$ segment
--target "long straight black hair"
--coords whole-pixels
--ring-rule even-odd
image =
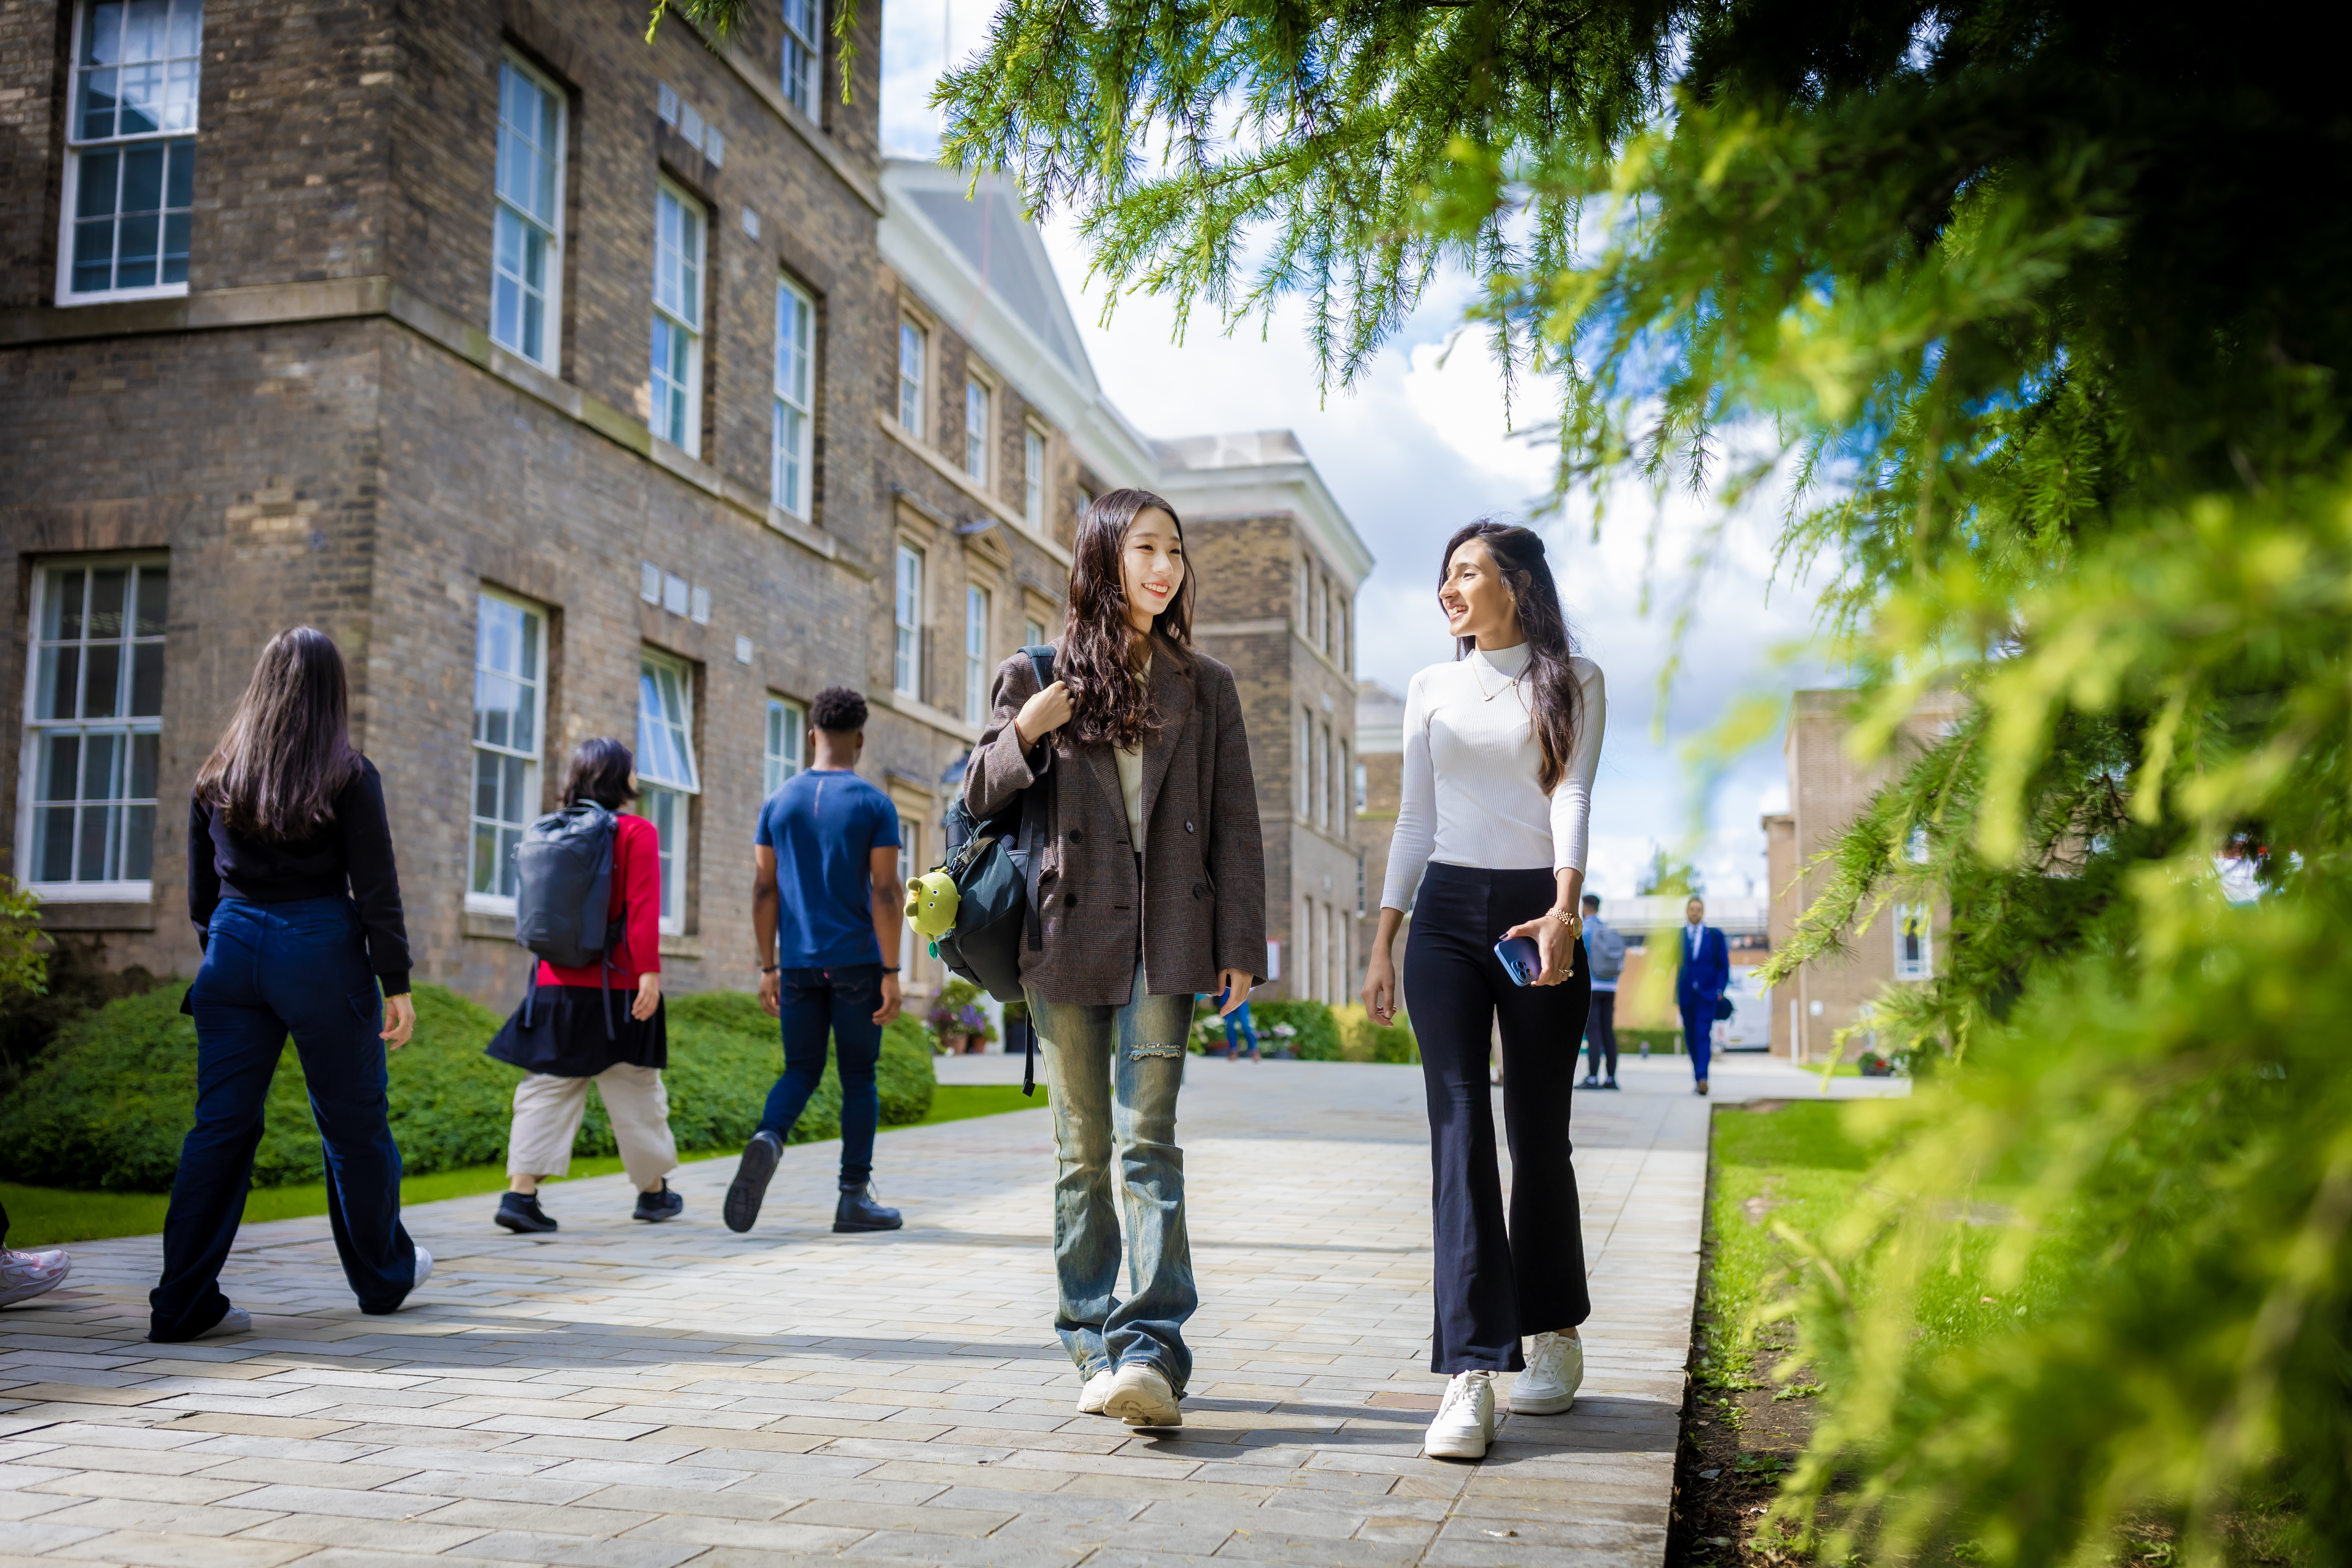
[[[226,729],[197,775],[194,789],[242,837],[279,843],[310,837],[334,821],[334,799],[360,770],[360,758],[349,738],[349,703],[345,668],[335,643],[324,633],[304,625],[281,632],[266,646]]]
[[[1139,489],[1118,489],[1097,497],[1087,510],[1073,542],[1065,634],[1056,657],[1055,674],[1067,683],[1074,713],[1069,730],[1076,741],[1136,748],[1163,722],[1147,690],[1134,679],[1137,633],[1129,618],[1122,567],[1124,538],[1139,514],[1150,509],[1165,512],[1176,528],[1180,551],[1183,547],[1181,519],[1167,500]],[[1186,555],[1182,580],[1168,606],[1153,617],[1152,640],[1168,650],[1180,668],[1191,668],[1191,626],[1197,579],[1192,562]]]
[[[1566,773],[1581,721],[1580,685],[1570,665],[1575,651],[1541,536],[1528,528],[1482,519],[1465,525],[1450,539],[1442,556],[1439,587],[1442,593],[1454,552],[1473,539],[1483,542],[1512,597],[1530,658],[1522,680],[1530,696],[1531,727],[1539,750],[1538,784],[1548,795]],[[1466,658],[1475,644],[1469,638],[1456,638],[1456,658]]]

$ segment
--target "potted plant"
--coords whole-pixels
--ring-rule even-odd
[[[984,1049],[985,1044],[996,1037],[996,1030],[979,1004],[979,990],[968,982],[952,978],[944,985],[924,1020],[934,1035],[936,1048],[940,1054],[954,1055]]]

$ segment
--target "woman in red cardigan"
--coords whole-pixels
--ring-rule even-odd
[[[660,892],[657,831],[641,816],[616,815],[609,918],[622,928],[604,964],[565,969],[541,961],[531,994],[487,1049],[489,1056],[527,1069],[516,1091],[508,1161],[510,1188],[503,1196],[494,1221],[514,1233],[553,1232],[559,1226],[540,1205],[537,1186],[567,1173],[591,1079],[596,1082],[627,1173],[639,1190],[634,1218],[662,1222],[683,1212],[683,1196],[667,1188],[666,1173],[678,1165],[661,1071],[667,1065],[666,1017],[661,994],[658,928]],[[631,751],[618,739],[594,738],[582,743],[571,765],[562,795],[566,805],[592,803],[614,813],[635,796],[637,783]]]

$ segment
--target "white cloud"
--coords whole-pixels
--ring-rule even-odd
[[[1400,691],[1415,670],[1452,656],[1433,600],[1440,548],[1455,527],[1481,514],[1528,520],[1548,494],[1555,447],[1526,433],[1552,412],[1545,387],[1522,382],[1513,409],[1521,431],[1507,426],[1501,377],[1475,332],[1455,337],[1473,290],[1456,275],[1444,278],[1352,388],[1323,390],[1298,308],[1225,334],[1202,311],[1180,344],[1170,303],[1145,296],[1121,299],[1106,328],[1101,287],[1080,290],[1087,262],[1065,216],[1049,222],[1045,237],[1105,392],[1139,428],[1155,437],[1271,427],[1292,428],[1379,562],[1359,598],[1359,673]],[[1580,643],[1608,677],[1608,730],[1595,795],[1590,884],[1605,896],[1628,896],[1656,844],[1689,850],[1709,887],[1720,892],[1762,891],[1766,877],[1759,815],[1787,797],[1777,733],[1722,770],[1711,800],[1695,811],[1693,776],[1679,750],[1744,693],[1830,683],[1815,655],[1777,663],[1778,651],[1808,637],[1814,593],[1805,583],[1769,585],[1780,496],[1763,496],[1727,516],[1715,501],[1676,493],[1660,506],[1643,485],[1612,489],[1596,541],[1591,498],[1577,498],[1540,526]],[[940,58],[940,11],[897,5],[886,11],[884,142],[900,155],[931,156],[937,122],[925,102]],[[988,12],[970,1],[953,10],[951,34],[959,57],[982,43]],[[1687,598],[1692,614],[1661,716],[1659,679],[1674,646],[1673,617]],[[1686,564],[1712,528],[1721,531],[1694,594]]]

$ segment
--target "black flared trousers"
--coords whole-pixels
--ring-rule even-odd
[[[1587,963],[1580,947],[1576,975],[1557,986],[1514,985],[1491,949],[1509,927],[1544,913],[1554,900],[1555,877],[1550,869],[1484,870],[1431,862],[1415,900],[1401,982],[1422,1057],[1431,1127],[1433,1182],[1434,1300],[1433,1372],[1521,1370],[1521,1336],[1580,1325],[1591,1313],[1570,1134],[1570,1099],[1591,988]],[[1505,1117],[1513,1173],[1507,1226],[1496,1147],[1487,1067],[1490,1039],[1498,1019],[1502,1044]]]

